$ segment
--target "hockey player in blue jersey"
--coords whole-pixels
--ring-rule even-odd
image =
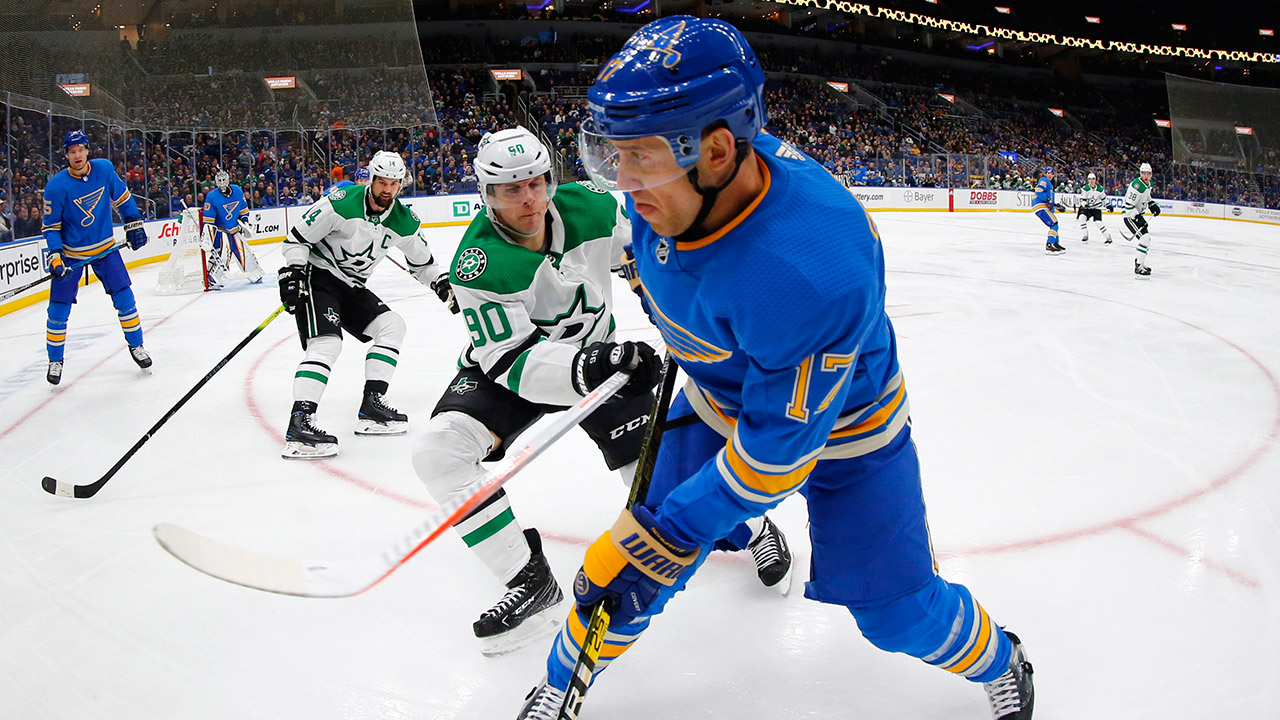
[[[335,183],[324,192],[324,196],[328,196],[332,192],[337,189],[359,185],[364,186],[368,185],[370,181],[370,176],[368,168],[359,168],[355,174],[355,181],[341,180]]]
[[[985,686],[994,719],[1030,719],[1034,700],[1031,669],[1019,639],[1001,629],[965,587],[940,578],[932,551],[893,327],[885,311],[885,269],[877,228],[861,205],[820,165],[790,145],[765,133],[764,73],[741,33],[722,21],[672,15],[643,26],[602,69],[589,93],[588,114],[580,129],[580,155],[597,185],[626,192],[638,278],[668,348],[692,381],[673,403],[647,496],[590,546],[574,584],[576,604],[547,657],[547,676],[529,695],[518,717],[528,720],[556,719],[585,633],[584,609],[601,600],[613,608],[597,671],[627,649],[703,562],[715,538],[798,492],[807,499],[812,552],[807,598],[848,608],[866,639],[883,650],[908,654]],[[591,387],[608,377],[600,372],[585,376]]]
[[[263,273],[248,243],[249,227],[249,209],[241,187],[231,184],[229,173],[220,169],[215,175],[215,187],[206,196],[202,212],[202,220],[207,236],[205,243],[207,249],[207,288],[220,289],[232,255],[236,258],[251,283],[261,283]]]
[[[1046,244],[1046,255],[1060,255],[1066,252],[1060,243],[1059,236],[1059,223],[1055,213],[1066,211],[1063,206],[1056,203],[1053,183],[1056,173],[1052,167],[1045,167],[1035,189],[1032,212],[1049,228]]]
[[[64,151],[69,166],[51,178],[45,188],[42,232],[46,241],[47,265],[53,277],[47,315],[46,343],[49,363],[46,377],[49,383],[57,386],[63,373],[64,349],[71,306],[75,303],[83,267],[69,267],[111,248],[113,243],[112,207],[117,210],[124,222],[126,241],[133,251],[143,247],[147,240],[141,216],[128,189],[115,172],[111,162],[105,159],[89,159],[89,139],[82,130],[73,130],[64,137]],[[90,263],[112,300],[132,358],[140,368],[149,368],[153,362],[143,345],[143,334],[129,275],[118,251]]]

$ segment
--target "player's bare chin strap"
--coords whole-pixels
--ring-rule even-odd
[[[693,187],[702,197],[702,202],[698,213],[688,229],[674,238],[677,242],[695,240],[705,237],[709,233],[700,227],[713,208],[720,192],[728,186],[736,177],[743,163],[751,151],[751,145],[749,141],[739,137],[735,142],[735,163],[733,171],[727,179],[718,186],[710,188],[702,188],[698,182],[698,171],[696,165],[689,170],[686,176]]]

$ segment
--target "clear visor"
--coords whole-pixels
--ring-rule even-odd
[[[664,136],[651,136],[628,138],[609,138],[595,131],[595,123],[588,117],[581,125],[579,131],[579,148],[581,160],[593,183],[603,189],[631,192],[657,187],[684,177],[689,170],[678,163],[670,142]],[[691,130],[682,135],[687,138],[699,138],[699,131]]]
[[[549,172],[536,177],[517,182],[488,185],[483,200],[487,206],[499,210],[511,210],[533,205],[550,200],[554,196],[555,184],[548,179]]]

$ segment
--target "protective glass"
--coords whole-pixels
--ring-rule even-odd
[[[622,137],[608,138],[596,131],[593,119],[588,117],[581,125],[579,131],[579,148],[581,160],[593,183],[603,189],[631,192],[657,187],[685,176],[689,170],[677,161],[670,141],[664,136]],[[686,140],[685,149],[686,164],[691,165],[696,159],[696,151],[688,145],[688,138],[699,138],[700,131],[690,130],[676,135]]]

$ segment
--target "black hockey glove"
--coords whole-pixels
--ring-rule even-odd
[[[459,314],[459,307],[456,298],[452,289],[448,274],[441,274],[438,278],[430,283],[430,288],[445,305],[452,314]]]
[[[143,222],[141,219],[124,223],[124,227],[126,240],[131,250],[137,251],[148,243],[148,237],[143,226]]]
[[[628,341],[623,343],[599,342],[586,346],[574,357],[572,382],[575,390],[585,396],[618,371],[630,371],[630,380],[616,395],[621,399],[636,397],[650,392],[658,382],[662,363],[653,348],[646,344]]]
[[[306,268],[302,266],[287,265],[279,271],[278,278],[281,301],[289,314],[296,314],[298,307],[309,295],[309,289]]]
[[[1159,216],[1161,212],[1161,208],[1157,202],[1153,200],[1148,202],[1148,209],[1153,217]]]

